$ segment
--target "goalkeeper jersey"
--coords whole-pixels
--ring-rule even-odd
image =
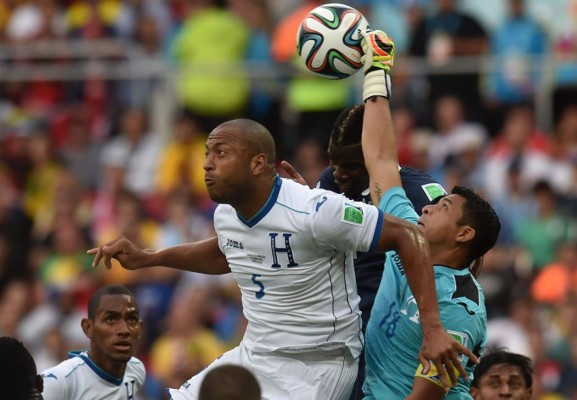
[[[411,392],[414,378],[417,375],[440,385],[439,377],[435,373],[423,376],[417,357],[422,341],[422,334],[417,304],[410,290],[399,256],[394,252],[388,252],[383,276],[368,325],[366,335],[366,377],[363,389],[366,399],[386,399],[390,400],[403,399]],[[449,333],[478,356],[486,343],[486,313],[482,289],[467,268],[459,270],[440,265],[434,265],[437,296],[442,324]],[[410,221],[416,223],[418,217],[402,189],[398,187],[388,190],[378,207],[383,211]],[[459,377],[458,385],[450,390],[446,399],[471,399],[469,392],[470,382]],[[465,357],[461,361],[472,380],[474,364]]]
[[[87,352],[69,352],[70,358],[42,372],[44,383],[43,400],[131,400],[135,399],[135,395],[144,384],[146,373],[143,363],[134,356],[129,360],[123,378],[117,378],[109,374],[97,366],[88,356]]]

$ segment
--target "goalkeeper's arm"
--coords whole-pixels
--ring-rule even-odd
[[[401,181],[398,169],[398,162],[397,147],[393,127],[392,118],[388,101],[391,92],[389,73],[394,63],[394,44],[383,31],[365,31],[363,35],[362,44],[364,53],[363,58],[365,75],[363,87],[363,98],[366,103],[363,122],[362,146],[366,169],[369,173],[371,197],[374,205],[378,205],[383,194],[390,188],[396,186],[401,186]]]

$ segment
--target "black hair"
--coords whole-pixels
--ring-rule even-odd
[[[331,133],[331,144],[338,146],[344,146],[360,144],[361,142],[364,111],[364,104],[359,104],[347,108],[341,111],[334,123]]]
[[[464,197],[466,201],[463,207],[463,216],[458,223],[460,225],[470,225],[475,231],[475,236],[471,241],[468,255],[467,264],[469,264],[483,255],[494,246],[498,238],[501,226],[498,215],[489,203],[482,197],[470,189],[460,186],[455,186],[451,193]]]
[[[100,304],[102,297],[106,295],[126,295],[135,298],[132,292],[127,288],[121,285],[108,285],[100,288],[95,291],[90,298],[88,304],[88,320],[95,321],[96,311]]]
[[[3,336],[0,339],[0,383],[2,398],[8,398],[12,400],[24,400],[34,398],[41,398],[40,393],[42,390],[41,379],[37,373],[37,368],[34,359],[23,343],[13,337]]]
[[[482,355],[480,362],[476,367],[474,373],[474,378],[470,386],[477,388],[481,379],[493,365],[500,364],[505,364],[518,367],[520,370],[526,385],[527,390],[528,389],[532,388],[533,378],[533,363],[530,358],[520,354],[510,352],[502,348],[497,348]]]

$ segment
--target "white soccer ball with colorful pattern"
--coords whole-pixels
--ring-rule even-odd
[[[346,5],[334,3],[319,6],[312,10],[302,21],[297,32],[297,52],[309,70],[323,77],[331,79],[345,79],[362,68],[361,58],[363,53],[361,45],[362,36],[360,32],[369,28],[369,24],[365,18],[358,10]]]

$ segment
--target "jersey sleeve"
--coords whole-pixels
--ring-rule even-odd
[[[64,377],[59,374],[58,371],[53,368],[50,368],[41,373],[44,383],[42,395],[44,400],[57,400],[64,399],[68,398]]]
[[[406,220],[416,224],[418,220],[418,215],[415,211],[411,202],[408,198],[403,188],[397,186],[389,189],[384,195],[379,203],[378,208],[383,212]]]
[[[341,251],[360,251],[365,252],[373,250],[376,246],[381,232],[383,221],[383,213],[375,207],[361,202],[355,202],[341,195],[332,195],[328,194],[320,196],[312,212],[311,225],[312,233],[315,240],[324,247],[337,249]]]

